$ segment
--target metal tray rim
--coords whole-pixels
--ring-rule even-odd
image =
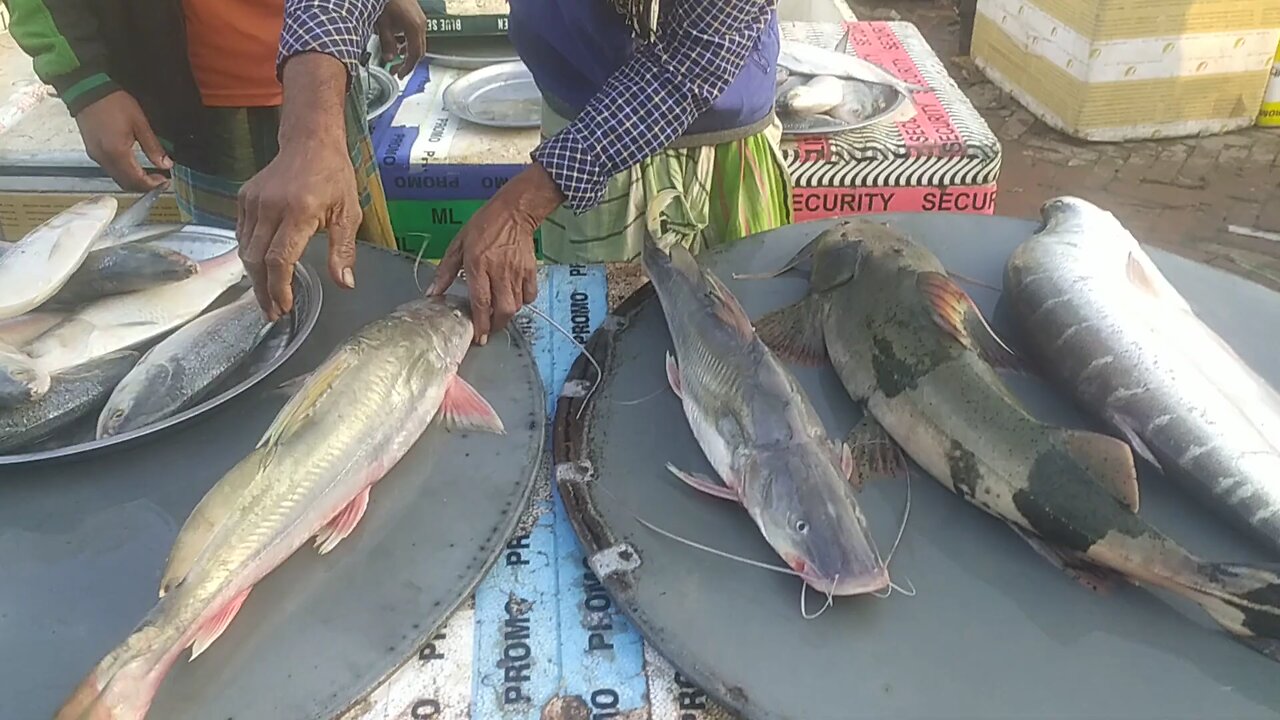
[[[0,453],[0,466],[17,465],[70,457],[120,445],[174,426],[214,409],[245,392],[263,380],[287,361],[307,339],[317,323],[323,300],[322,284],[312,270],[303,263],[296,263],[293,275],[315,301],[308,304],[307,311],[298,318],[294,334],[280,352],[256,372],[230,388],[162,421],[115,436],[43,451],[5,455]],[[235,241],[235,231],[209,226],[186,224],[183,231],[215,236]]]

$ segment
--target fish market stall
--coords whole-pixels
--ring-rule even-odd
[[[589,399],[569,394],[558,404],[554,433],[555,477],[577,535],[587,549],[586,565],[645,637],[690,680],[733,711],[750,718],[942,717],[1039,717],[1048,708],[1073,717],[1274,717],[1280,698],[1273,661],[1234,640],[1208,614],[1180,597],[1114,581],[1095,592],[1057,569],[1001,522],[966,501],[982,502],[959,486],[952,494],[913,463],[906,477],[869,477],[856,497],[896,588],[886,596],[834,597],[810,589],[802,601],[802,584],[778,557],[741,506],[690,486],[718,475],[702,454],[669,381],[692,393],[686,357],[673,372],[669,323],[651,285],[645,285],[605,320],[587,347],[604,369],[604,380]],[[902,214],[883,217],[933,252],[1013,348],[1024,348],[1027,336],[1014,331],[1000,288],[1006,259],[1038,229],[1032,221],[949,214]],[[1280,364],[1256,329],[1280,324],[1280,297],[1260,286],[1166,253],[1148,250],[1157,267],[1209,325],[1267,380],[1280,382]],[[1199,497],[1140,459],[1141,517],[1202,558],[1274,568],[1273,557]],[[803,298],[810,283],[802,272],[767,280],[734,278],[736,274],[773,273],[834,221],[815,221],[768,232],[699,259],[739,300],[758,329],[773,327],[762,316]],[[841,439],[862,415],[829,363],[810,368],[786,362],[832,438]],[[1102,428],[1037,374],[1005,374],[999,376],[1036,419],[1063,428]],[[589,362],[579,357],[568,377],[570,385],[596,376]],[[708,552],[707,548],[782,570],[772,572]],[[899,542],[895,542],[910,489],[910,510]],[[690,474],[683,482],[669,468]]]
[[[432,639],[441,621],[471,592],[487,568],[501,553],[542,470],[546,397],[530,346],[520,335],[468,351],[457,374],[475,389],[463,406],[447,411],[456,429],[432,426],[387,473],[353,515],[324,533],[318,553],[307,543],[233,604],[229,616],[195,636],[196,662],[179,661],[162,681],[149,717],[331,718],[359,702]],[[268,473],[278,458],[298,456],[288,443],[295,433],[308,433],[295,411],[315,401],[316,388],[344,375],[328,356],[358,330],[374,342],[370,323],[418,295],[410,259],[362,245],[357,254],[360,293],[338,291],[326,278],[311,296],[299,291],[297,313],[304,317],[308,301],[322,305],[309,331],[280,367],[222,403],[163,430],[60,458],[0,467],[0,556],[8,574],[0,590],[0,660],[6,669],[0,690],[0,718],[50,717],[97,661],[126,638],[161,594],[178,602],[191,595],[172,573],[186,565],[193,574],[211,560],[185,555],[173,538],[211,486],[239,488],[234,465],[249,455]],[[306,252],[296,291],[324,272],[326,245],[318,241]],[[316,420],[351,427],[347,410],[317,409]],[[506,434],[483,432],[482,408],[493,406]],[[397,423],[397,406],[386,402],[373,422]],[[218,518],[220,499],[205,499],[196,516]],[[198,537],[201,525],[195,521],[179,537]],[[287,380],[307,377],[298,390]],[[282,477],[306,477],[301,468]],[[422,339],[405,347],[427,347]]]

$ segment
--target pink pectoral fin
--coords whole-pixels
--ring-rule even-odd
[[[740,503],[737,491],[725,485],[721,485],[703,474],[686,472],[676,467],[670,463],[666,463],[666,469],[689,486],[711,496]]]
[[[207,649],[226,629],[239,611],[252,588],[243,591],[232,599],[223,609],[204,623],[193,639],[190,646],[192,651],[188,661],[192,661]]]
[[[505,429],[501,419],[491,405],[469,384],[459,376],[455,375],[446,390],[440,409],[440,414],[443,424],[450,429],[484,431],[499,434],[505,434]]]
[[[320,555],[324,555],[334,549],[338,543],[350,535],[358,524],[367,510],[369,498],[370,487],[366,487],[316,534],[314,543]]]

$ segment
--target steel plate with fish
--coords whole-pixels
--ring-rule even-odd
[[[491,127],[506,128],[539,128],[541,113],[541,97],[530,70],[521,62],[517,61],[488,66],[471,72],[457,79],[446,88],[443,94],[443,106],[449,112],[467,121]]]
[[[376,65],[369,65],[361,68],[365,77],[367,112],[367,121],[372,122],[385,112],[394,102],[400,91],[400,85],[394,76],[386,70]]]
[[[257,385],[290,357],[304,341],[317,322],[322,302],[321,284],[314,272],[304,265],[295,265],[293,288],[295,303],[294,310],[268,329],[247,357],[211,388],[195,404],[165,418],[116,434],[97,439],[98,412],[92,412],[70,425],[32,445],[0,455],[0,465],[12,465],[66,458],[125,444],[156,432],[199,417]],[[198,262],[219,257],[237,249],[234,231],[198,225],[188,225],[179,230],[144,242],[176,251]],[[241,298],[249,287],[247,277],[221,293],[216,300],[188,324],[193,323]],[[182,326],[129,349],[144,352],[180,330]]]
[[[784,136],[822,135],[848,131],[876,124],[895,116],[907,100],[907,96],[896,88],[886,85],[856,80],[822,76],[811,76],[789,73],[784,77],[780,71],[776,94],[776,107]],[[824,100],[821,96],[827,91],[833,94]]]

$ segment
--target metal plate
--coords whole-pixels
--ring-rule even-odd
[[[500,63],[507,63],[519,61],[519,57],[507,36],[485,36],[453,37],[443,36],[431,38],[424,56],[434,66],[471,70],[477,69]]]
[[[632,514],[691,540],[770,564],[780,563],[740,507],[698,494],[663,468],[668,461],[688,471],[712,473],[666,383],[662,359],[672,346],[659,305],[647,285],[602,325],[589,346],[607,374],[581,421],[575,421],[579,400],[562,401],[557,411],[555,450],[561,491],[578,534],[610,593],[658,650],[691,679],[744,717],[764,719],[935,718],[1275,718],[1280,710],[1277,665],[1228,638],[1198,608],[1125,584],[1104,595],[1088,591],[1045,562],[1003,524],[948,492],[916,467],[911,487],[913,506],[904,539],[892,564],[895,578],[913,582],[917,596],[838,598],[833,608],[811,622],[799,617],[799,581],[725,560],[677,543],[639,525]],[[1154,250],[1151,256],[1200,314],[1264,377],[1280,382],[1280,361],[1270,337],[1256,329],[1280,327],[1280,295],[1226,273]],[[999,288],[1005,259],[1036,228],[1031,222],[992,217],[927,213],[885,216],[933,250],[952,271]],[[1142,462],[1142,516],[1208,560],[1267,561],[1265,551]],[[745,239],[703,260],[724,280],[753,318],[803,297],[808,280],[734,281],[730,273],[775,270],[832,220],[795,225]],[[831,434],[842,436],[861,415],[831,369],[793,367]],[[1064,396],[1032,378],[1010,378],[1010,387],[1035,415],[1054,425],[1092,427]],[[861,500],[875,537],[888,546],[901,518],[904,489],[900,484],[880,483],[863,490]],[[993,312],[998,293],[978,287],[970,292],[1000,332],[1012,337],[1003,312]],[[569,380],[595,375],[581,358]]]
[[[542,464],[546,421],[546,397],[525,339],[496,337],[486,347],[472,348],[460,372],[493,405],[506,424],[507,435],[448,433],[434,426],[376,486],[361,526],[332,553],[320,558],[308,544],[258,584],[226,633],[192,664],[180,659],[162,685],[148,718],[193,720],[330,719],[367,694],[430,639],[435,629],[470,591],[503,548]],[[127,635],[155,601],[161,571],[178,528],[204,493],[255,444],[289,396],[260,386],[229,401],[223,411],[139,440],[124,452],[19,468],[0,468],[0,667],[0,719],[48,719],[87,670]],[[359,243],[356,268],[358,291],[328,289],[324,310],[310,336],[277,373],[282,380],[311,371],[350,333],[419,293],[411,277],[412,260]],[[319,237],[308,249],[303,264],[324,269],[328,242]]]
[[[25,452],[0,455],[0,466],[21,464],[65,458],[132,443],[138,439],[199,417],[255,386],[294,354],[314,327],[320,313],[323,295],[319,280],[309,267],[299,265],[294,273],[293,288],[296,309],[272,329],[243,365],[218,384],[205,400],[186,410],[159,422],[110,437],[54,447],[47,441]],[[199,261],[234,251],[238,246],[233,231],[208,226],[188,225],[179,234],[145,242],[177,251]],[[210,312],[232,301],[249,287],[247,279],[220,295],[204,313]],[[71,437],[92,432],[84,427],[90,419],[85,417],[63,432]],[[165,334],[136,347],[140,350],[154,346],[164,338]]]
[[[802,115],[778,111],[778,115],[784,136],[802,136],[825,135],[857,129],[879,123],[895,116],[907,101],[906,95],[891,87],[869,83],[864,83],[877,97],[878,101],[885,109],[874,115],[854,123],[849,123],[824,115]],[[792,74],[784,82],[777,84],[775,97],[780,98],[783,93],[796,85],[806,82],[811,76]]]
[[[541,115],[541,96],[529,70],[521,61],[492,65],[470,72],[451,83],[443,93],[443,105],[446,110],[467,121],[492,127],[507,128],[539,128]]]
[[[394,102],[400,91],[400,86],[396,78],[389,72],[383,68],[376,65],[368,65],[361,68],[365,75],[367,95],[367,120],[372,122],[385,112]]]

